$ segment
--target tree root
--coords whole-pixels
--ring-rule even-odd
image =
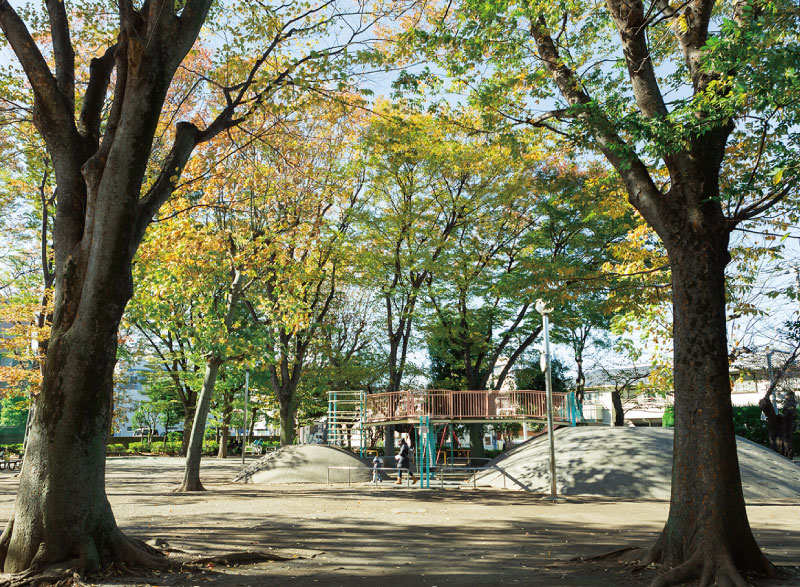
[[[296,555],[285,555],[274,552],[252,551],[236,551],[210,556],[184,557],[184,565],[196,565],[223,564],[227,565],[235,563],[242,564],[271,561],[282,561],[297,560],[304,557]]]
[[[98,551],[93,540],[89,539],[86,545],[76,551],[77,556],[71,560],[48,564],[48,548],[42,543],[28,570],[13,574],[0,574],[0,587],[34,587],[42,585],[57,586],[85,586],[82,576],[97,574],[101,575],[130,576],[143,570],[177,572],[204,570],[213,565],[229,565],[271,561],[287,561],[304,558],[297,554],[269,549],[261,551],[234,551],[207,555],[170,548],[166,541],[156,540],[157,548],[116,530],[103,545],[104,558],[112,561],[98,571],[99,561]],[[8,527],[0,542],[7,541],[6,535],[11,533]]]
[[[588,557],[582,556],[575,557],[569,560],[576,562],[601,561],[611,559],[618,560],[627,563],[634,562],[634,557],[631,555],[634,553],[646,550],[639,547],[623,547],[612,551],[591,556]],[[638,563],[638,558],[635,559]]]
[[[78,587],[90,587],[82,579],[80,573],[70,568],[66,568],[62,567],[53,567],[39,571],[31,570],[21,573],[10,575],[0,575],[0,587],[37,587],[46,585],[49,587],[65,587],[69,586]]]
[[[191,482],[188,482],[184,480],[181,485],[173,490],[173,493],[182,493],[197,492],[206,491],[205,487],[202,484],[199,480]]]
[[[710,549],[698,551],[686,561],[672,568],[652,581],[649,587],[667,587],[681,585],[697,580],[698,587],[707,587],[714,585],[721,587],[746,587],[750,585],[743,572],[738,569],[731,553],[717,549]],[[659,541],[648,553],[639,564],[639,568],[643,568],[653,563],[658,563],[663,555]],[[772,578],[779,577],[780,573],[775,567],[770,565],[761,573],[753,573]]]

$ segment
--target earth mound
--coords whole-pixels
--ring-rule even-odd
[[[371,468],[353,453],[338,447],[323,445],[293,445],[283,447],[266,455],[237,474],[233,482],[282,484],[289,483],[326,483],[328,476],[331,483],[348,482],[348,473],[352,482],[367,482],[371,480]],[[356,467],[356,470],[338,469],[329,469],[329,467]]]
[[[673,440],[673,428],[615,427],[576,427],[557,429],[554,434],[557,486],[558,493],[564,495],[594,495],[623,498],[669,500],[670,496]],[[749,501],[757,501],[767,499],[800,498],[800,466],[759,444],[737,437],[738,454],[745,499]],[[539,493],[550,493],[549,464],[549,446],[546,434],[521,444],[490,462],[488,466],[497,465],[506,471],[508,487]],[[487,471],[477,475],[480,484],[503,488],[502,473]]]

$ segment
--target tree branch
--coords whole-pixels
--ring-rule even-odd
[[[51,145],[54,138],[68,134],[74,126],[72,107],[62,92],[39,49],[23,21],[7,0],[0,0],[0,27],[22,66],[34,92],[34,106],[36,111],[45,117],[40,132]]]
[[[710,78],[708,74],[702,70],[701,64],[702,50],[708,37],[708,26],[714,4],[714,0],[697,0],[693,2],[687,2],[676,8],[671,7],[669,0],[655,0],[657,6],[667,19],[672,20],[670,27],[679,43],[691,76],[695,93],[702,90]],[[679,14],[682,9],[684,14]]]
[[[731,230],[739,223],[756,217],[781,201],[786,198],[795,186],[795,182],[791,182],[780,190],[771,192],[763,197],[738,211],[739,212],[728,220]]]
[[[183,169],[196,145],[200,132],[194,124],[186,122],[180,122],[177,126],[177,130],[173,145],[158,177],[149,191],[139,201],[136,224],[136,247],[141,241],[147,227],[153,219],[158,210],[167,200],[173,192]]]
[[[78,131],[96,150],[98,146],[102,111],[111,76],[115,63],[115,51],[119,45],[115,44],[108,48],[102,57],[92,59],[90,65],[90,77],[84,97],[78,124]]]
[[[615,131],[612,124],[600,110],[582,87],[574,72],[561,59],[547,28],[543,15],[531,21],[530,29],[536,43],[538,53],[554,80],[561,93],[570,105],[581,110],[576,118],[586,124],[604,155],[619,173],[625,184],[630,201],[659,233],[662,228],[660,209],[662,205],[660,199],[662,195],[652,180],[647,168],[632,148]]]
[[[65,2],[61,0],[46,0],[46,6],[48,12],[56,71],[56,83],[61,93],[65,98],[74,112],[75,74],[75,55],[70,36],[69,23],[66,12]]]
[[[607,5],[618,30],[635,98],[641,111],[646,118],[661,117],[666,117],[668,113],[655,73],[646,38],[647,24],[641,0],[608,0]]]

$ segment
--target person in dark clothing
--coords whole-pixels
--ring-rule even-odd
[[[383,463],[382,458],[376,454],[372,461],[373,465],[373,471],[372,482],[375,483],[382,482],[380,475],[379,469],[382,467]]]
[[[395,484],[402,484],[402,474],[404,469],[407,470],[412,483],[416,483],[416,479],[410,469],[410,452],[408,444],[406,442],[405,438],[401,438],[400,443],[399,452],[397,456],[398,466],[398,478]]]

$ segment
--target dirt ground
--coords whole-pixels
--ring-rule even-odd
[[[298,557],[292,560],[233,566],[217,565],[200,571],[113,578],[105,576],[88,579],[95,585],[161,585],[230,587],[258,585],[271,586],[418,586],[517,585],[556,586],[647,585],[658,570],[636,572],[615,561],[577,562],[572,558],[593,556],[626,546],[645,547],[653,542],[666,517],[669,504],[661,501],[624,501],[576,497],[562,503],[543,502],[538,494],[498,489],[419,489],[383,484],[323,485],[239,485],[229,481],[241,468],[241,460],[204,459],[201,476],[209,492],[189,494],[172,494],[182,476],[183,460],[166,457],[109,458],[106,487],[119,525],[126,533],[149,541],[160,539],[181,550],[208,553],[269,548]],[[784,580],[768,582],[753,580],[756,585],[800,585],[800,507],[795,499],[748,504],[748,514],[757,539],[771,560],[791,573]],[[17,480],[11,473],[0,472],[0,522],[5,523],[12,513]]]

